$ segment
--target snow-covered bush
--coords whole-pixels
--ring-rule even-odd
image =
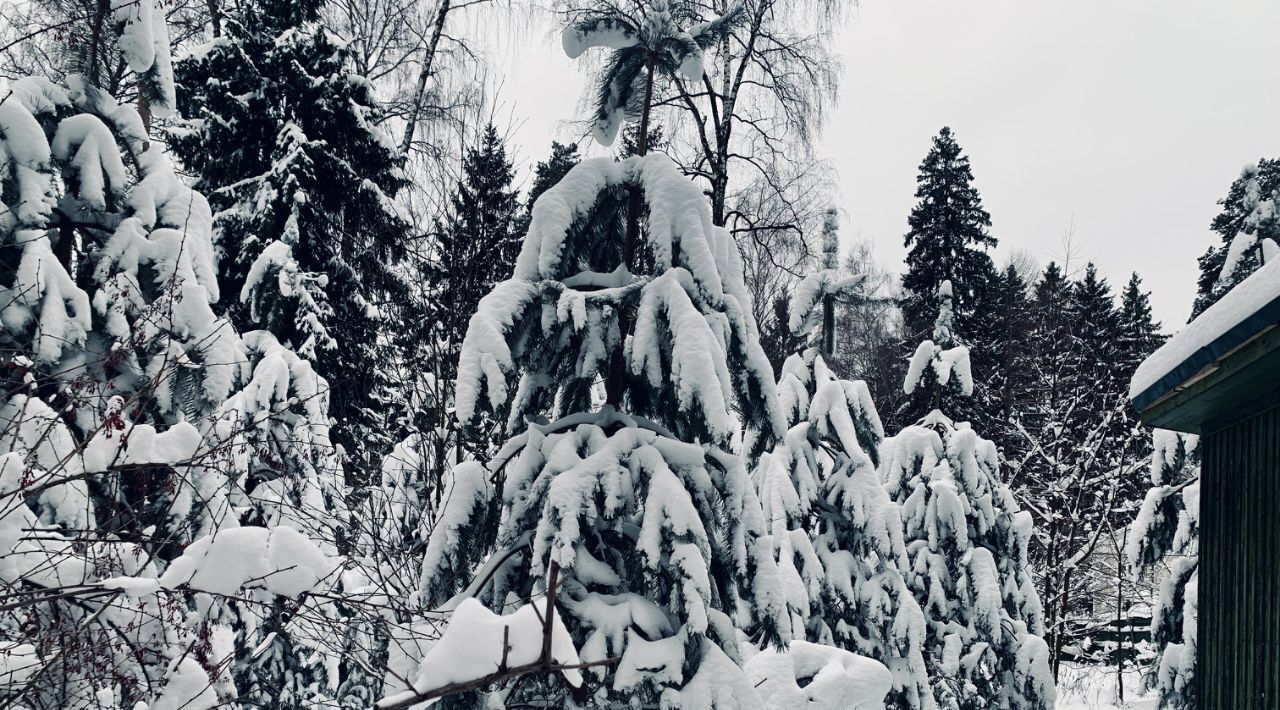
[[[885,707],[884,698],[892,684],[891,676],[883,666],[869,659],[838,648],[801,641],[793,641],[786,650],[768,649],[757,652],[746,661],[745,668],[752,685],[759,690],[766,707],[779,709],[802,707],[812,710],[879,710]]]

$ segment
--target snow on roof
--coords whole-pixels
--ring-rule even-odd
[[[1173,388],[1248,340],[1269,325],[1280,322],[1280,260],[1273,260],[1257,270],[1174,336],[1140,365],[1131,382],[1129,397],[1140,411]]]

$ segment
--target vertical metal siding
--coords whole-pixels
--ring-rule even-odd
[[[1280,406],[1231,424],[1204,437],[1202,464],[1198,642],[1201,706],[1207,710],[1280,710]]]

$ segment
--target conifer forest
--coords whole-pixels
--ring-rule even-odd
[[[1212,169],[1166,144],[1132,194],[1097,197],[1137,227],[1109,231],[1084,197],[1047,187],[1017,206],[1043,178],[1004,164],[1042,148],[1001,132],[1042,79],[988,86],[991,75],[947,75],[947,58],[927,64],[992,106],[899,117],[909,104],[869,99],[865,77],[899,70],[863,40],[886,34],[876,9],[923,0],[582,0],[0,0],[0,707],[28,710],[551,708],[1004,710],[1197,708],[1197,557],[1200,457],[1195,436],[1145,426],[1131,402],[1131,381],[1144,359],[1280,252],[1280,148],[1275,131],[1229,130]],[[1118,118],[1108,138],[1044,130],[1036,142],[1098,145],[1091,171],[1123,178],[1106,152],[1143,132]],[[852,180],[872,150],[895,156],[892,171]],[[992,13],[986,0],[951,0],[947,13]],[[1036,230],[1007,227],[1001,211],[1040,217]],[[861,117],[880,114],[897,132],[869,136]],[[1154,14],[1176,16],[1180,5],[1141,0]],[[1232,26],[1266,23],[1237,7]]]

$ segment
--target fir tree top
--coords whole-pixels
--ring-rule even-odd
[[[538,162],[535,168],[534,178],[526,199],[530,212],[537,200],[544,192],[558,182],[571,169],[581,161],[578,143],[572,143],[565,144],[553,140],[551,148],[551,153],[547,160]]]
[[[908,333],[919,334],[926,332],[936,313],[937,304],[934,297],[943,281],[951,281],[961,333],[967,333],[967,320],[978,306],[979,294],[995,270],[986,249],[996,246],[997,240],[987,232],[991,220],[975,187],[968,157],[963,154],[950,129],[944,127],[934,139],[931,149],[921,164],[917,178],[917,202],[909,217],[909,230],[904,237],[904,244],[909,250],[903,285],[908,294],[902,306]]]
[[[1120,346],[1131,369],[1135,369],[1142,359],[1149,355],[1162,340],[1160,333],[1161,324],[1155,320],[1150,303],[1149,293],[1142,290],[1142,281],[1137,272],[1133,272],[1121,295],[1121,302],[1119,312]]]

